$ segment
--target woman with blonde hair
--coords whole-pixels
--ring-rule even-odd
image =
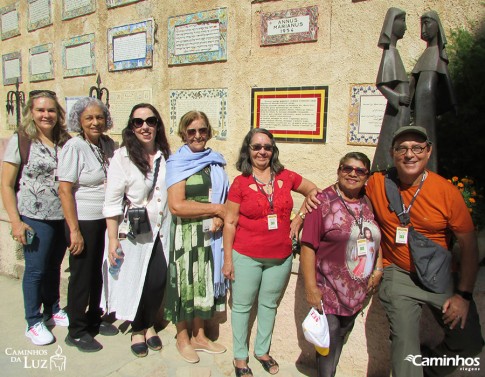
[[[36,345],[45,345],[54,342],[55,338],[46,325],[68,326],[68,316],[59,306],[60,267],[67,247],[64,231],[64,218],[58,194],[58,183],[57,174],[58,156],[63,146],[70,137],[65,128],[65,113],[54,92],[47,90],[36,90],[31,92],[23,111],[23,120],[18,132],[9,140],[3,160],[1,186],[3,203],[11,222],[13,239],[23,245],[25,264],[23,283],[24,304],[27,327],[25,334]]]

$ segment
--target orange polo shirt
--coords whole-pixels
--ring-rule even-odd
[[[410,211],[411,223],[416,230],[447,249],[451,235],[450,231],[461,233],[466,233],[475,230],[470,214],[462,196],[458,189],[444,178],[435,173],[428,171],[427,177]],[[373,174],[368,181],[366,188],[366,192],[373,205],[376,220],[380,226],[382,235],[381,244],[383,255],[383,267],[394,264],[408,271],[415,271],[408,245],[395,243],[396,229],[401,225],[396,214],[390,211],[384,184],[385,174],[381,172]],[[404,204],[407,208],[419,186],[400,187]]]

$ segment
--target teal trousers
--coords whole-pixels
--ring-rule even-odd
[[[257,332],[254,347],[255,356],[259,357],[269,352],[277,309],[279,300],[287,284],[290,275],[293,256],[283,259],[250,258],[233,250],[233,262],[235,279],[232,283],[232,313],[231,320],[233,335],[233,350],[235,359],[244,360],[248,358],[248,332],[251,310],[257,296],[258,301],[257,312]]]

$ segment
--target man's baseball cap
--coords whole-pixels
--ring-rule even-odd
[[[410,126],[403,126],[399,128],[395,131],[393,135],[392,144],[394,144],[394,141],[400,136],[407,133],[413,134],[417,134],[425,138],[426,141],[429,141],[426,129],[420,126],[408,125]]]

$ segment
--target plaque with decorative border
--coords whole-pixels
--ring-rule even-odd
[[[52,25],[52,13],[51,0],[28,0],[28,30],[31,31],[42,28],[46,26]]]
[[[168,21],[168,64],[173,65],[203,63],[227,60],[227,27],[228,23],[227,8],[217,9],[179,16],[170,17]]]
[[[127,90],[119,91],[110,91],[110,112],[113,122],[113,127],[109,133],[112,134],[121,134],[123,129],[126,127],[131,110],[136,104],[143,103],[152,103],[152,88],[148,89]]]
[[[287,10],[261,14],[261,46],[307,42],[317,41],[318,37],[318,6],[310,6],[305,8],[291,9]]]
[[[228,89],[224,88],[218,89],[205,89],[183,90],[170,90],[169,96],[170,116],[170,134],[173,135],[177,133],[180,119],[187,112],[193,110],[201,111],[206,114],[213,129],[215,138],[219,140],[225,140],[227,136],[227,103]]]
[[[109,71],[116,71],[153,67],[153,46],[154,36],[153,19],[150,19],[131,24],[115,27],[108,29],[108,67]]]
[[[251,98],[251,128],[264,128],[270,131],[276,139],[286,142],[301,142],[324,143],[326,140],[327,118],[328,98],[328,86],[311,86],[309,87],[254,88],[253,87]]]
[[[353,145],[364,145],[373,146],[377,145],[378,139],[387,101],[385,97],[380,93],[375,84],[353,84],[350,88],[350,105],[349,114],[348,137],[348,144]]]
[[[96,11],[96,0],[62,0],[62,20],[67,20],[75,18],[92,13]]]
[[[19,2],[16,2],[0,9],[0,23],[1,39],[4,40],[20,35],[19,20],[19,11],[18,13],[19,6]]]
[[[17,81],[22,84],[22,72],[21,51],[9,53],[2,56],[2,65],[3,81],[3,85],[12,85],[17,83]]]
[[[42,45],[36,46],[29,49],[29,81],[32,82],[42,81],[54,79],[53,51],[53,44],[51,43]]]
[[[106,0],[107,9],[114,8],[142,1],[143,0]]]
[[[62,51],[63,77],[69,77],[82,76],[94,74],[96,73],[95,62],[95,48],[94,41],[95,37],[94,33],[74,37],[66,41],[62,41]]]

